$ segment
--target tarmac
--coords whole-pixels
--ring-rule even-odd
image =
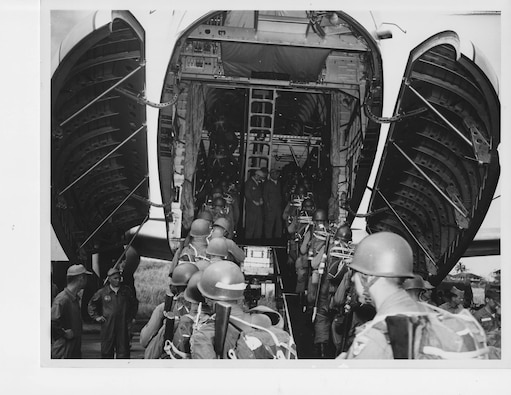
[[[92,323],[83,323],[82,342],[82,359],[101,359],[100,346],[100,324]],[[144,349],[140,343],[140,330],[145,323],[137,321],[133,327],[133,335],[131,343],[130,358],[133,359],[144,359]]]

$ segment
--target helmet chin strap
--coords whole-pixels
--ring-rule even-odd
[[[363,288],[363,297],[364,299],[363,304],[369,304],[375,306],[374,302],[371,296],[370,297],[369,289],[379,278],[380,277],[373,276],[373,278],[369,280],[369,275],[364,274],[362,273],[358,273],[360,274],[360,278],[361,284]]]

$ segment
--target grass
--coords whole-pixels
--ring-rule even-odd
[[[139,307],[137,315],[137,319],[147,321],[150,317],[155,307],[164,301],[166,292],[168,288],[168,275],[170,268],[170,262],[156,259],[142,257],[139,266],[134,274],[136,292],[139,303]]]

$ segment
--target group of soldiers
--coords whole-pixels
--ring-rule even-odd
[[[329,224],[327,212],[323,209],[316,209],[313,194],[303,185],[297,185],[283,214],[287,224],[288,240],[288,265],[294,265],[296,276],[296,287],[295,291],[298,295],[300,305],[306,317],[313,325],[313,350],[315,358],[333,358],[349,345],[348,341],[352,315],[351,308],[351,286],[347,264],[351,261],[354,250],[352,243],[352,233],[349,225],[345,223],[338,226]]]
[[[292,338],[283,329],[282,316],[276,311],[264,306],[248,309],[244,308],[245,278],[239,266],[229,260],[219,260],[213,262],[203,270],[189,262],[180,263],[174,270],[170,279],[170,287],[166,302],[157,306],[147,324],[142,330],[140,336],[141,344],[146,348],[145,359],[247,359],[266,358],[277,358],[280,350],[286,350],[290,356],[297,356]]]
[[[471,350],[479,357],[500,358],[500,293],[495,290],[486,290],[486,305],[476,311],[469,312],[463,305],[463,292],[455,287],[446,292],[441,305],[437,308],[432,297],[433,286],[413,271],[413,253],[407,241],[397,234],[386,232],[380,232],[367,236],[355,247],[352,243],[352,233],[349,224],[330,225],[325,209],[316,209],[312,195],[302,186],[297,186],[284,213],[288,226],[288,263],[295,265],[297,281],[296,288],[306,319],[312,323],[313,330],[314,358],[393,359],[400,353],[392,348],[389,336],[389,327],[382,320],[389,315],[409,315],[410,321],[417,320],[419,316],[429,316],[429,324],[423,326],[428,330],[428,325],[436,325],[436,317],[450,323],[446,315],[464,315],[464,322],[458,320],[457,325],[468,325],[465,329],[474,339],[477,350]],[[432,358],[434,356],[421,354],[415,349],[416,357]],[[397,338],[408,338],[400,333]],[[398,328],[402,331],[405,326],[400,324]],[[460,353],[462,349],[450,352]],[[451,354],[439,352],[442,356]],[[407,356],[411,357],[413,349]],[[429,334],[424,334],[425,340]]]
[[[197,214],[188,234],[174,256],[169,275],[169,288],[165,302],[156,307],[151,317],[140,333],[140,341],[145,350],[145,359],[163,358],[180,359],[253,358],[263,355],[276,356],[278,350],[285,349],[291,355],[296,355],[294,344],[288,333],[283,330],[283,319],[279,312],[265,306],[249,307],[245,301],[247,282],[240,266],[245,259],[245,252],[233,240],[233,218],[230,214],[236,211],[218,207],[217,203],[224,203],[224,197],[219,195],[220,191],[213,187],[210,202],[213,204],[205,204]],[[262,333],[269,337],[270,342],[257,340]],[[232,207],[229,201],[228,208]]]
[[[138,308],[138,301],[130,287],[121,282],[122,278],[120,269],[114,266],[108,270],[106,284],[96,292],[88,302],[88,313],[93,320],[101,325],[100,334],[100,354],[102,359],[130,359],[131,326],[134,321]],[[79,293],[85,286],[91,273],[82,265],[71,265],[67,271],[67,287],[52,300],[51,314],[51,332],[52,336],[51,357],[55,359],[81,359],[82,327],[82,322]]]
[[[288,234],[288,264],[294,266],[296,277],[296,289],[303,315],[311,323],[314,358],[376,359],[445,357],[454,354],[481,357],[500,358],[500,292],[487,290],[485,306],[471,313],[464,309],[462,291],[453,286],[440,306],[435,306],[431,294],[434,287],[413,271],[413,253],[407,241],[397,234],[386,232],[374,233],[362,239],[355,249],[349,224],[330,224],[326,210],[316,207],[313,194],[304,185],[296,185],[291,192],[288,204],[281,215]],[[267,306],[249,306],[245,300],[247,281],[240,266],[245,259],[245,252],[232,240],[239,206],[225,199],[226,189],[221,186],[212,193],[210,201],[197,214],[188,234],[174,255],[169,275],[169,287],[165,301],[155,308],[150,319],[140,333],[140,341],[145,350],[145,358],[200,359],[228,358],[233,359],[296,358],[296,345],[284,326],[284,321],[280,313]],[[107,273],[108,283],[95,294],[89,303],[89,315],[101,325],[101,357],[106,358],[129,358],[129,323],[135,317],[137,304],[128,287],[120,285],[120,272],[114,268]],[[90,274],[82,265],[72,265],[68,271],[68,287],[55,298],[52,308],[52,358],[80,358],[81,321],[77,295]],[[410,348],[417,336],[417,328],[422,328],[421,348]],[[443,325],[444,337],[434,341],[430,339],[437,330],[436,325]],[[456,337],[459,331],[469,334],[470,342]],[[258,189],[264,174],[255,172]],[[453,331],[447,325],[468,325]],[[458,349],[450,349],[448,342],[459,345]]]
[[[280,172],[277,168],[270,171],[265,168],[251,170],[243,188],[245,203],[244,239],[248,240],[277,239],[282,238],[282,188],[280,180]],[[230,182],[224,179],[210,187],[203,204],[199,204],[199,211],[209,211],[215,220],[219,217],[227,217],[230,223],[234,237],[238,234],[238,226],[240,222],[240,193],[235,183]]]

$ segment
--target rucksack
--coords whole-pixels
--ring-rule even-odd
[[[262,327],[233,316],[231,316],[229,322],[229,329],[234,331],[235,342],[233,347],[227,350],[227,356],[231,359],[297,359],[296,346],[292,338],[289,333],[281,329],[273,327],[268,328]],[[247,330],[240,328],[239,324],[243,324],[242,326],[251,328]]]
[[[388,339],[392,347],[394,359],[444,359],[448,360],[459,359],[487,359],[489,350],[487,345],[485,332],[479,323],[467,310],[463,310],[459,313],[453,314],[435,306],[420,302],[418,303],[426,308],[424,312],[406,313],[379,317],[368,325],[364,330],[377,326],[385,320]]]

